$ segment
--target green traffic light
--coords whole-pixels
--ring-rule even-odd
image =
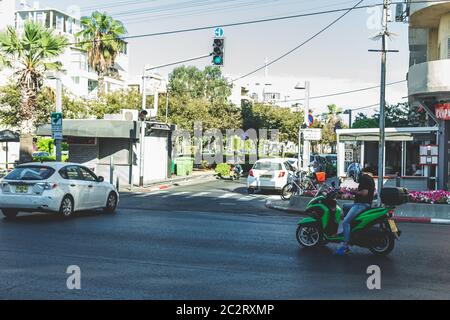
[[[223,57],[217,56],[215,57],[214,58],[214,64],[218,65],[222,64],[222,58]]]

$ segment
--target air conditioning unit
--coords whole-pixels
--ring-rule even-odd
[[[128,121],[138,121],[139,113],[139,111],[138,110],[128,109],[122,109],[121,112],[122,117],[123,115],[123,120]]]

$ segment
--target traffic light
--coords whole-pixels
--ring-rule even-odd
[[[217,66],[223,66],[224,64],[224,39],[222,38],[214,38],[213,47],[213,64]]]

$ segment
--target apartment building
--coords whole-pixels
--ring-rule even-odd
[[[439,162],[437,166],[438,185],[440,189],[449,189],[450,159],[450,41],[450,1],[434,1],[426,2],[419,0],[407,0],[409,24],[410,66],[408,74],[408,87],[410,103],[417,106],[422,106],[439,127],[438,141],[439,147]]]
[[[81,30],[80,17],[54,8],[41,8],[39,3],[35,2],[30,6],[25,1],[21,1],[21,8],[17,9],[15,4],[16,0],[0,0],[0,30],[4,30],[9,25],[14,25],[19,34],[23,29],[24,23],[28,20],[37,22],[48,28],[52,28],[55,32],[66,36],[71,44],[58,59],[63,65],[63,71],[60,76],[65,89],[74,95],[87,98],[93,98],[97,97],[98,91],[98,75],[88,66],[87,53],[76,46],[77,39],[76,34]],[[105,93],[126,87],[128,82],[129,59],[128,54],[128,48],[127,45],[118,57],[113,68],[111,76],[105,78]],[[4,70],[0,76],[0,84],[6,83],[11,74],[11,70]],[[48,80],[47,85],[53,86],[52,80]]]

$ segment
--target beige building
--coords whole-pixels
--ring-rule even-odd
[[[439,147],[439,163],[437,167],[438,185],[440,189],[449,188],[450,159],[449,155],[450,145],[450,117],[442,116],[450,112],[450,1],[442,1],[425,2],[421,0],[408,0],[409,24],[410,64],[408,75],[408,87],[410,103],[417,106],[422,106],[428,113],[430,117],[439,127],[438,143]]]

